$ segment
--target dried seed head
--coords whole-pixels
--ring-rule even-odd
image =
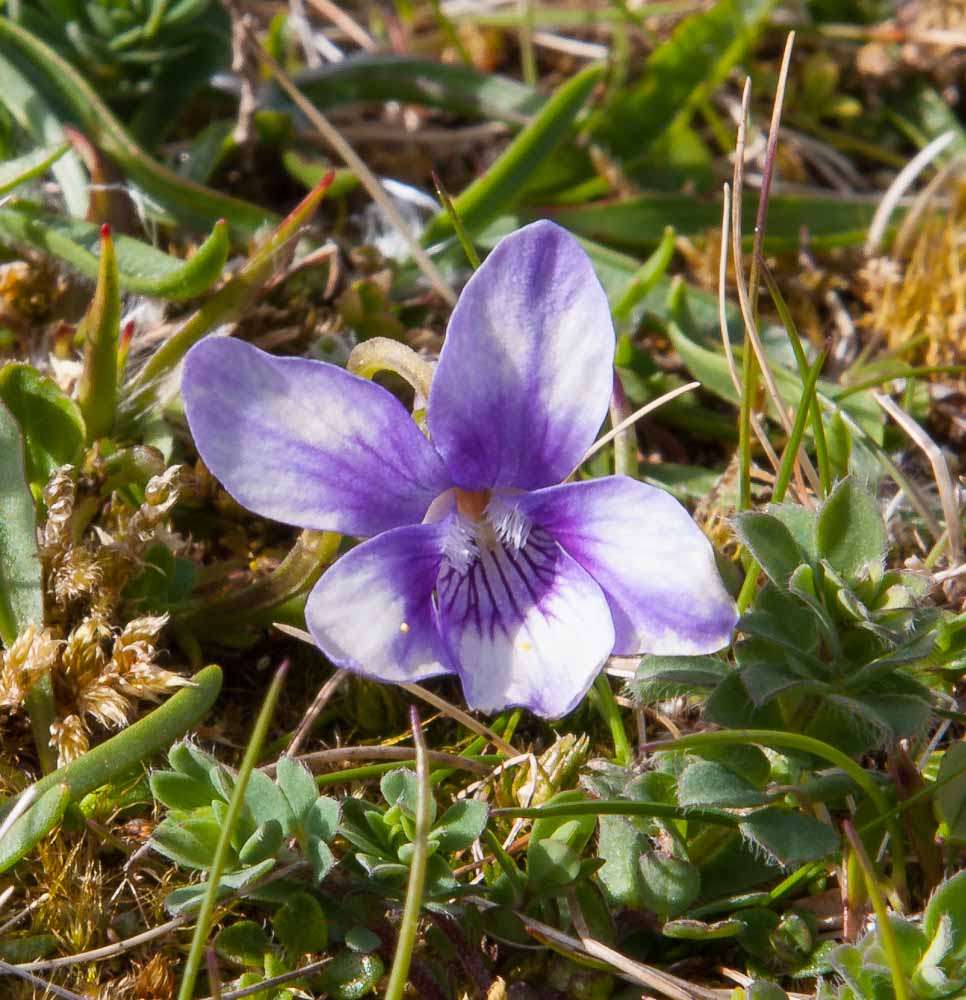
[[[74,713],[51,723],[50,736],[50,745],[57,750],[58,758],[58,766],[62,767],[86,753],[89,747],[89,737],[87,729],[80,717]]]
[[[12,707],[20,707],[28,690],[46,673],[52,670],[57,662],[61,644],[54,639],[47,630],[37,630],[33,625],[29,625],[17,637],[3,656],[0,668],[0,704]]]

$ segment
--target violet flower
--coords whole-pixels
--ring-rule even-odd
[[[336,561],[308,597],[305,614],[313,638],[332,662],[380,681],[413,682],[448,672],[459,676],[469,707],[490,712],[518,704],[546,717],[559,717],[576,706],[610,655],[707,653],[727,645],[737,616],[717,572],[711,546],[681,505],[667,493],[621,475],[560,485],[580,463],[606,416],[612,387],[615,338],[608,302],[587,256],[573,237],[551,222],[537,222],[504,238],[469,280],[453,312],[428,399],[426,437],[400,402],[382,387],[321,361],[273,357],[237,339],[209,338],[193,348],[186,360],[182,389],[189,423],[203,461],[240,504],[264,516],[298,526],[369,538]]]

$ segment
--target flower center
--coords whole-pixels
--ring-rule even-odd
[[[454,492],[457,510],[468,521],[478,523],[485,519],[487,507],[490,501],[491,494],[489,490],[471,491],[455,488]]]

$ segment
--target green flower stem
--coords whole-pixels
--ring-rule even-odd
[[[235,781],[231,798],[208,875],[208,886],[196,920],[194,934],[178,994],[178,1000],[192,1000],[196,980],[204,958],[211,921],[218,896],[219,883],[230,848],[231,837],[244,803],[244,793],[265,739],[288,668],[287,660],[276,672],[258,716]]]
[[[114,777],[136,767],[168,747],[201,720],[213,705],[220,691],[222,676],[220,668],[213,665],[207,667],[192,678],[191,685],[181,688],[168,701],[140,720],[64,767],[47,775],[34,785],[38,795],[61,783],[67,785],[75,801],[106,783]],[[0,821],[17,801],[16,797],[0,804]]]
[[[893,851],[893,863],[896,881],[901,885],[905,883],[905,860],[901,849],[902,839],[894,810],[890,810],[876,782],[862,767],[841,751],[819,740],[797,733],[752,729],[739,729],[716,732],[699,733],[674,740],[648,744],[641,749],[650,751],[682,750],[712,746],[730,746],[751,743],[775,749],[792,749],[802,751],[824,759],[838,767],[858,785],[871,801],[897,849]]]
[[[651,802],[641,802],[620,799],[616,800],[600,800],[534,807],[511,807],[492,809],[491,816],[496,817],[500,816],[512,819],[523,818],[531,819],[607,815],[642,816],[701,822],[723,826],[736,827],[740,825],[742,817],[722,811],[702,808],[682,807],[665,803]]]
[[[402,920],[399,929],[395,953],[384,1000],[402,1000],[407,982],[409,970],[414,949],[423,897],[429,853],[428,840],[431,823],[432,794],[429,779],[429,757],[419,718],[415,707],[411,706],[410,711],[413,740],[416,752],[416,775],[418,792],[412,857]]]
[[[849,821],[845,821],[843,825],[845,834],[848,839],[862,872],[870,900],[877,918],[877,932],[888,962],[894,990],[895,1000],[909,1000],[909,992],[895,935],[883,897],[878,885],[874,869],[863,844]]]
[[[316,583],[324,570],[334,559],[342,537],[336,533],[305,530],[300,533],[293,547],[285,558],[269,576],[239,591],[215,599],[192,609],[177,619],[185,626],[208,629],[218,625],[237,626],[250,623],[252,619],[283,604],[296,594],[304,593]]]
[[[804,381],[802,396],[788,441],[783,453],[772,496],[772,502],[781,503],[784,499],[790,484],[796,460],[803,438],[806,424],[811,414],[812,406],[817,405],[816,392],[817,381],[825,360],[826,352],[822,351],[813,366],[809,369]],[[737,601],[739,612],[745,611],[753,599],[760,573],[760,567],[754,561],[749,568]]]
[[[614,747],[614,759],[620,766],[629,767],[633,760],[633,752],[629,743],[620,710],[612,690],[608,676],[603,672],[595,679],[594,688],[597,707],[605,723],[609,728]]]
[[[403,760],[362,766],[336,771],[315,776],[316,783],[319,788],[373,779],[400,768],[412,768],[416,766],[415,762]],[[455,772],[451,765],[431,762],[430,767],[434,779],[440,776],[444,778]],[[482,755],[471,759],[497,767],[505,758],[501,755]]]
[[[101,249],[98,276],[95,294],[84,322],[85,344],[83,369],[78,388],[78,404],[85,420],[88,442],[107,436],[113,430],[117,407],[118,346],[121,312],[119,273],[110,227],[106,225],[101,228]]]
[[[411,348],[397,341],[382,337],[373,337],[358,345],[352,350],[346,366],[348,371],[363,378],[371,380],[380,371],[391,371],[405,380],[424,400],[428,399],[433,370],[431,366]]]

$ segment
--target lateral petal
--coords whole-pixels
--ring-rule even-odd
[[[327,363],[299,358],[277,358],[239,340],[211,337],[198,343],[186,356],[182,387],[188,421],[200,454],[210,470],[241,505],[257,513],[285,523],[364,537],[408,523],[419,523],[433,499],[451,484],[440,458],[399,401],[381,387]]]
[[[605,592],[616,630],[615,655],[632,655],[645,652],[667,655],[710,653],[728,645],[737,619],[737,608],[720,579],[711,545],[687,512],[670,494],[627,477],[615,476],[549,488],[519,497],[519,510],[547,531],[593,578]]]
[[[382,682],[414,682],[439,674],[452,672],[437,626],[432,596],[442,557],[443,524],[406,526],[388,531],[356,546],[326,571],[309,596],[305,611],[306,623],[317,644],[333,663]]]

